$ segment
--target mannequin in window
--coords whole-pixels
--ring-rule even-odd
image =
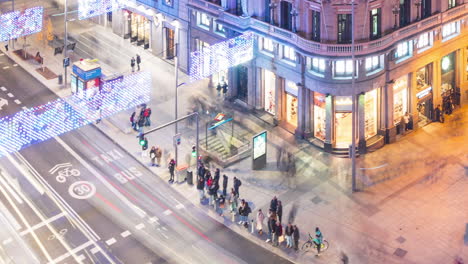
[[[227,6],[227,0],[221,0],[221,5],[222,9],[227,10],[228,9]]]
[[[242,16],[243,17],[249,17],[248,10],[248,0],[241,0]]]

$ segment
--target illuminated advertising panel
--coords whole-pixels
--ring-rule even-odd
[[[100,15],[104,14],[120,9],[124,7],[125,0],[79,0],[78,15],[79,19],[81,20]]]
[[[41,142],[89,124],[99,119],[108,117],[123,110],[135,107],[149,101],[150,100],[151,80],[151,74],[148,72],[138,72],[104,84],[105,88],[102,92],[97,91],[95,95],[91,98],[82,98],[74,95],[64,98],[60,98],[54,101],[40,106],[34,107],[0,119],[0,156],[17,151],[32,144]]]
[[[253,50],[254,36],[252,32],[248,32],[239,36],[213,45],[201,51],[195,51],[191,53],[190,77],[192,81],[203,79],[234,66],[250,61],[253,57]]]
[[[43,7],[31,7],[23,11],[25,12],[15,11],[11,12],[0,15],[0,41],[5,41],[36,33],[42,31],[43,21]]]

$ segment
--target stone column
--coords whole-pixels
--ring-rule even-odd
[[[333,147],[334,143],[334,137],[333,133],[334,125],[333,126],[334,120],[334,111],[333,96],[327,94],[326,99],[326,136],[324,144],[324,150],[327,152],[332,152]]]
[[[305,88],[304,95],[304,129],[303,136],[304,138],[308,138],[312,137],[312,130],[313,132],[312,125],[312,118],[313,100],[312,93],[309,89]]]
[[[257,70],[256,64],[256,60],[254,59],[249,63],[247,64],[248,72],[248,82],[247,87],[248,85],[247,98],[247,104],[249,109],[251,109],[255,107],[256,103],[256,97],[257,99],[256,92],[256,72],[257,74],[256,68]]]
[[[305,108],[304,102],[306,95],[306,88],[301,84],[302,85],[298,85],[298,93],[297,100],[298,98],[297,117],[298,115],[297,122],[297,127],[295,131],[295,134],[296,138],[303,138],[304,126],[304,120],[305,116],[304,112]]]
[[[255,109],[262,109],[265,107],[264,105],[265,91],[264,82],[264,78],[265,78],[262,72],[262,68],[258,67],[256,67],[255,90]]]
[[[356,96],[357,104],[357,131],[358,147],[359,153],[366,153],[367,149],[366,148],[365,127],[365,93],[361,93]]]
[[[281,120],[283,119],[283,97],[284,95],[283,80],[282,78],[275,75],[275,89],[276,87],[275,94],[275,108],[274,125],[278,125]]]

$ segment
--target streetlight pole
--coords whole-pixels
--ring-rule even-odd
[[[178,43],[175,43],[174,47],[175,49],[174,66],[175,64],[175,120],[177,120],[178,116]],[[178,163],[178,148],[176,143],[175,146],[175,157],[176,167]],[[176,121],[175,126],[175,135],[179,134],[178,133],[178,124]]]
[[[67,57],[67,38],[68,40],[67,24],[68,20],[67,19],[68,14],[67,5],[67,0],[65,0],[64,3],[64,25],[65,23],[64,32],[64,61]],[[63,63],[64,71],[64,87],[68,86],[67,85],[67,68]]]
[[[11,40],[11,47],[13,51],[14,49],[14,44],[15,40],[13,37]],[[12,0],[12,11],[13,13],[15,9],[14,5],[14,1],[16,0]],[[10,37],[11,39],[11,36]]]
[[[352,190],[353,192],[357,191],[356,184],[356,122],[357,118],[356,116],[358,111],[356,111],[357,107],[356,103],[355,80],[356,67],[355,58],[355,32],[354,28],[355,24],[355,12],[354,0],[352,0],[352,22],[351,20],[352,28],[352,64],[353,68],[352,75],[352,84],[351,82],[352,88],[352,145],[351,149],[352,167]]]

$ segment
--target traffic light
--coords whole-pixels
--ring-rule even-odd
[[[197,155],[196,148],[195,144],[193,147],[192,145],[192,157],[196,157]]]
[[[139,143],[141,147],[142,145],[142,150],[146,150],[148,147],[148,141],[146,137],[144,137],[144,134],[140,134],[139,139]]]

